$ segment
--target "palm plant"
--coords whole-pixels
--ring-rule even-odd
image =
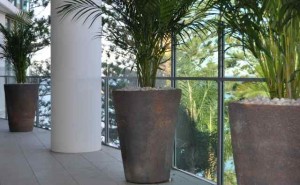
[[[15,73],[17,83],[26,83],[26,69],[31,65],[30,59],[33,53],[34,53],[50,43],[44,34],[46,30],[40,28],[41,25],[37,25],[36,26],[37,22],[32,21],[30,16],[27,13],[21,12],[18,14],[10,17],[13,22],[12,23],[11,27],[7,27],[4,25],[0,24],[0,31],[3,36],[4,42],[0,44],[0,48],[3,50],[0,53],[0,58],[4,59],[8,62],[12,64],[12,67]]]
[[[242,0],[235,1],[227,0],[221,0],[222,17],[225,24],[230,31],[231,35],[241,41],[244,48],[248,50],[258,59],[262,74],[261,75],[266,78],[269,93],[271,98],[300,98],[300,11],[300,2],[297,0],[252,0],[254,1]]]
[[[200,30],[205,28],[207,24],[203,20],[209,13],[214,4],[215,0],[151,0],[103,0],[101,5],[96,4],[91,0],[71,0],[65,1],[62,6],[58,8],[58,13],[64,16],[74,13],[73,18],[77,20],[85,16],[85,23],[88,19],[92,19],[92,23],[103,14],[103,24],[108,23],[109,19],[111,21],[107,31],[111,37],[111,40],[118,46],[129,51],[135,58],[135,63],[134,67],[136,68],[139,84],[142,87],[154,87],[157,73],[163,63],[169,60],[164,57],[166,52],[170,50],[172,34],[179,35],[183,38],[193,30]],[[193,8],[198,10],[192,10]]]

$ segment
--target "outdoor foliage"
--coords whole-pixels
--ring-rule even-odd
[[[135,58],[134,65],[138,78],[140,87],[148,86],[154,87],[157,73],[163,63],[169,60],[164,58],[166,52],[170,50],[171,46],[171,40],[172,34],[181,36],[182,38],[189,35],[190,31],[202,30],[207,26],[208,21],[202,21],[209,13],[213,5],[214,0],[179,0],[175,1],[171,0],[155,0],[151,1],[145,0],[104,0],[102,6],[95,3],[91,0],[76,0],[72,1],[65,1],[63,5],[57,11],[64,16],[65,16],[75,11],[74,19],[84,18],[84,22],[92,18],[92,23],[104,13],[103,24],[109,23],[106,20],[110,20],[107,32],[109,32],[109,39],[116,45],[132,54]],[[195,11],[190,10],[197,7]]]
[[[38,110],[36,113],[36,124],[35,126],[47,129],[51,129],[51,76],[51,61],[49,60],[46,60],[42,61],[34,61],[30,69],[31,71],[31,75],[38,80],[37,83],[39,83],[39,91]]]
[[[231,101],[261,95],[274,97],[279,93],[278,97],[287,97],[289,93],[298,98],[297,91],[299,64],[299,19],[296,12],[300,10],[298,1],[289,0],[283,1],[258,0],[250,1],[243,0],[239,1],[220,0],[225,3],[220,8],[222,17],[228,36],[227,45],[235,49],[226,50],[227,63],[225,69],[233,69],[233,76],[238,77],[243,71],[247,77],[252,76],[267,77],[267,83],[226,82],[225,105]],[[138,59],[142,57],[160,50],[153,50],[149,51],[148,44],[163,48],[166,52],[170,50],[171,35],[169,31],[167,36],[160,40],[157,45],[149,41],[154,35],[149,36],[148,30],[161,25],[161,20],[149,25],[142,24],[146,20],[160,20],[153,18],[157,15],[163,16],[160,10],[147,19],[138,14],[131,20],[130,14],[137,10],[133,8],[141,2],[140,8],[148,7],[148,9],[141,9],[141,11],[151,11],[156,1],[112,1],[103,0],[105,6],[101,7],[88,0],[77,0],[73,1],[64,1],[69,5],[61,6],[60,13],[77,11],[74,19],[84,18],[84,20],[98,18],[103,12],[103,34],[115,47],[107,55],[117,51],[122,53],[109,60],[119,61],[120,57],[129,56],[121,62],[104,65],[105,71],[105,76],[123,76],[128,69],[124,62],[138,61],[132,69],[133,72],[142,72],[144,66],[148,69],[155,66],[158,70],[161,64],[168,59],[160,57],[156,66],[151,56],[147,61]],[[217,155],[217,101],[218,97],[217,90],[217,82],[210,80],[204,81],[178,80],[177,87],[183,89],[183,95],[180,110],[181,118],[177,129],[176,164],[179,168],[212,180],[216,181]],[[177,46],[176,69],[177,75],[181,77],[216,77],[218,68],[215,56],[217,35],[211,24],[205,23],[208,19],[213,17],[209,11],[212,6],[212,1],[204,1],[200,0],[189,9],[189,16],[182,23],[188,23],[195,14],[199,22],[198,27],[191,26],[190,28],[201,28],[208,26],[207,30],[202,30],[197,33],[190,30],[181,29],[177,34],[179,43],[186,43]],[[225,107],[224,150],[225,175],[224,184],[229,185],[235,185],[236,181],[232,156],[231,142],[227,110]],[[111,134],[109,140],[116,145],[118,144],[118,137],[115,131],[114,109],[111,105],[111,98],[107,96],[109,104],[109,129]],[[129,80],[112,79],[108,81],[109,87],[114,88],[122,87],[129,84]],[[154,77],[158,74],[152,70],[139,75],[140,80],[146,77]],[[135,3],[130,6],[131,10],[124,7],[126,3]],[[138,27],[131,27],[134,21],[138,21]],[[280,2],[287,3],[284,7]],[[174,5],[178,1],[171,1]],[[135,33],[139,36],[131,35]],[[139,38],[142,42],[137,42]],[[270,93],[266,93],[267,88]]]
[[[30,5],[30,9],[32,10],[38,7],[47,7],[49,5],[50,1],[51,0],[31,0]]]
[[[300,98],[300,77],[299,73],[300,69],[300,46],[300,1],[296,0],[253,0],[255,1],[243,0],[234,1],[228,0],[221,0],[223,3],[220,8],[222,11],[222,17],[225,23],[226,28],[230,29],[231,36],[241,41],[244,49],[250,50],[254,57],[258,59],[260,66],[261,76],[265,77],[271,98],[277,97],[280,98]]]
[[[33,54],[37,51],[41,49],[50,44],[49,41],[49,37],[47,37],[48,29],[44,28],[43,25],[45,20],[36,21],[32,21],[31,18],[32,15],[22,12],[18,14],[10,17],[12,23],[10,27],[0,24],[0,32],[3,34],[4,42],[0,44],[0,47],[2,50],[0,54],[0,57],[5,59],[8,62],[12,64],[12,67],[15,73],[17,83],[26,83],[26,69],[30,66],[31,62],[30,60]]]

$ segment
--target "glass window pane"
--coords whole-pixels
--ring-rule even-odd
[[[197,34],[193,34],[189,37],[192,39],[186,41],[186,43],[178,45],[176,49],[176,73],[177,77],[216,77],[218,74],[217,69],[218,71],[218,56],[217,49],[218,51],[217,42],[217,33],[206,33],[210,36],[201,35],[201,39]]]
[[[251,52],[247,50],[240,46],[241,45],[237,39],[235,39],[227,35],[225,37],[225,76],[228,77],[236,77],[251,78],[260,77],[260,75],[256,72],[259,68],[259,64],[257,59],[253,56]]]
[[[125,54],[128,52],[123,51],[119,51],[118,52],[116,48],[114,49],[108,50],[110,49],[104,49],[104,53],[102,55],[103,59],[102,68],[103,75],[111,77],[136,77],[137,75],[136,70],[133,66],[134,62],[135,59]],[[157,70],[157,77],[170,77],[171,75],[171,61],[170,59],[171,53],[170,51],[166,53],[164,58],[165,62],[159,66],[161,70]],[[107,44],[106,42],[103,47],[105,48],[105,44]],[[111,46],[109,46],[113,48],[115,47]]]
[[[33,126],[40,128],[51,130],[51,118],[50,120],[51,116],[49,115],[40,115],[38,119],[38,124],[36,124]]]
[[[29,10],[29,4],[30,6],[29,0],[23,0],[22,9],[24,11],[28,12]]]
[[[21,0],[16,0],[16,7],[20,9],[21,9]]]
[[[117,46],[113,43],[109,41],[104,37],[102,37],[102,57],[101,55],[102,63],[102,72],[103,76],[114,77],[136,77],[136,73],[134,67],[133,69],[134,60],[135,60],[133,55],[129,52]],[[107,25],[104,25],[106,26],[102,29],[105,29]],[[106,34],[108,33],[103,33]],[[107,36],[109,35],[104,35]]]
[[[106,108],[106,98],[107,98],[105,93],[106,87],[106,81],[105,77],[102,77],[101,82],[102,82],[101,91],[101,101],[102,105],[101,112],[101,130],[102,128],[101,134],[101,138],[102,142],[105,142],[105,139],[107,135],[106,130],[106,124],[105,126],[106,120],[105,114]]]
[[[47,78],[43,78],[42,77],[38,78],[33,78],[32,77],[31,82],[35,83],[39,82],[39,94],[38,107],[38,111],[36,114],[36,126],[41,128],[50,129],[51,129],[51,79],[46,77]]]
[[[159,79],[157,79],[156,82],[156,87],[161,88],[167,88],[171,87],[171,80]]]
[[[176,86],[182,90],[181,104],[179,112],[179,120],[177,124],[176,139],[176,167],[212,181],[216,181],[217,157],[217,131],[218,101],[217,83],[214,81],[188,81],[178,81]]]

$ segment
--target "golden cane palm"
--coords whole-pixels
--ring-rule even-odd
[[[223,19],[231,31],[231,35],[242,41],[244,47],[252,52],[253,55],[258,59],[262,72],[262,76],[266,78],[266,80],[271,98],[277,97],[280,98],[300,98],[300,13],[300,1],[296,0],[256,0],[252,1],[246,0],[238,0],[234,1],[226,0],[221,0],[222,4],[221,8],[223,11]]]
[[[208,25],[201,20],[206,17],[213,6],[214,0],[150,0],[103,0],[101,5],[96,4],[93,0],[72,0],[64,2],[62,6],[58,8],[58,12],[64,17],[71,13],[75,13],[72,18],[77,19],[84,18],[85,21],[92,18],[92,23],[103,14],[104,23],[108,16],[113,22],[113,24],[121,26],[123,30],[121,33],[119,29],[110,29],[109,32],[113,37],[113,41],[116,45],[128,50],[135,56],[135,66],[140,87],[154,87],[157,72],[161,64],[167,61],[164,56],[167,51],[170,50],[172,34],[177,35],[188,35],[191,30],[201,30]],[[198,11],[191,11],[194,7]]]
[[[35,25],[40,23],[31,20],[30,16],[27,13],[21,12],[19,14],[11,16],[10,17],[12,21],[11,27],[7,27],[4,25],[0,24],[0,32],[3,36],[3,43],[0,44],[1,51],[0,54],[0,58],[4,59],[8,62],[12,64],[12,68],[15,73],[17,83],[26,83],[26,69],[31,65],[30,59],[33,53],[43,48],[45,46],[50,44],[47,38],[45,38],[47,30],[42,29],[39,25]]]
[[[1,24],[0,25],[0,31],[4,38],[4,43],[0,43],[0,48],[2,49],[1,53],[1,58],[5,58],[7,62],[11,63],[16,76],[17,83],[24,83],[26,80],[26,70],[29,66],[30,62],[28,54],[31,53],[32,47],[31,49],[30,45],[34,40],[33,35],[30,31],[31,27],[31,22],[27,18],[27,14],[20,14],[15,17],[15,21],[11,28],[9,28]]]

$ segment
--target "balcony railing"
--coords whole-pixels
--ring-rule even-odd
[[[209,182],[216,182],[217,176],[217,164],[222,163],[223,167],[222,174],[225,178],[226,184],[236,185],[234,181],[229,179],[235,179],[234,167],[232,158],[228,118],[227,111],[227,103],[236,99],[234,90],[231,88],[236,84],[245,84],[249,83],[262,84],[264,79],[254,78],[230,78],[208,77],[159,77],[157,80],[157,86],[162,87],[174,87],[182,89],[183,93],[177,126],[174,150],[174,167],[186,172],[199,178],[208,179]],[[134,77],[102,77],[102,90],[98,92],[102,94],[102,113],[98,113],[102,115],[101,123],[102,129],[102,140],[104,144],[118,148],[119,144],[114,108],[112,104],[112,98],[111,93],[114,89],[131,86],[136,88],[138,80]],[[51,77],[32,76],[27,78],[29,82],[40,84],[38,109],[36,113],[36,119],[35,126],[46,129],[51,130]],[[6,118],[6,114],[4,101],[4,93],[3,88],[0,88],[0,118]],[[14,82],[13,77],[9,76],[0,76],[0,85]],[[222,162],[216,152],[220,144],[223,147],[222,154]],[[221,144],[220,143],[218,139],[220,135],[224,136]],[[219,130],[221,124],[223,129]]]

